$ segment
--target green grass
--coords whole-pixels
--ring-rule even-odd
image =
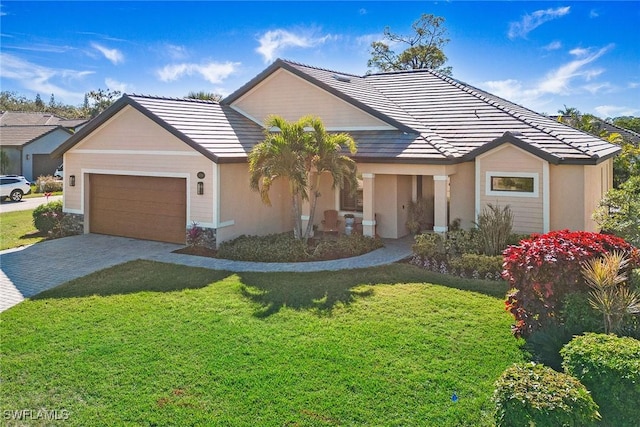
[[[35,243],[45,240],[46,236],[43,236],[35,227],[33,223],[32,210],[22,211],[0,213],[0,250],[12,248]]]
[[[448,278],[405,264],[351,271],[312,273],[248,273],[236,274],[137,260],[75,280],[22,303],[0,314],[1,373],[0,410],[43,408],[70,411],[65,425],[172,425],[278,426],[397,425],[475,426],[492,425],[490,398],[494,382],[508,365],[524,359],[518,343],[510,334],[510,317],[503,309],[504,284]],[[455,391],[460,399],[455,403],[450,398]]]

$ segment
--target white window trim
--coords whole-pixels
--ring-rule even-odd
[[[539,198],[539,173],[515,172],[485,171],[485,195],[489,196],[506,197],[520,197]],[[491,190],[491,182],[493,177],[502,177],[525,178],[533,178],[534,182],[533,188],[533,192],[503,191],[499,191]]]

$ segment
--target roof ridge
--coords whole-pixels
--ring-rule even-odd
[[[505,99],[499,96],[492,94],[474,86],[448,76],[433,73],[438,77],[483,101],[497,108],[518,120],[519,120],[532,127],[555,138],[573,149],[591,157],[597,156],[591,151],[577,145],[568,143],[565,138],[558,135],[557,132],[547,129],[532,121],[528,118],[510,108],[506,104],[510,104],[541,117],[547,119],[551,119],[528,108]],[[570,129],[579,131],[579,130],[569,126]],[[504,102],[505,104],[498,102],[496,99]],[[587,133],[585,134],[598,138]]]
[[[349,73],[344,72],[342,71],[325,68],[314,66],[307,64],[302,63],[295,61],[284,59],[278,59],[281,61],[293,65],[304,67],[321,71],[329,72],[351,77],[364,78],[365,76]]]
[[[182,97],[183,98],[175,97],[159,96],[155,95],[151,95],[137,94],[134,93],[130,94],[124,94],[124,96],[131,98],[139,98],[152,99],[174,101],[179,101],[199,103],[208,104],[219,104],[219,102],[212,100],[205,100],[192,98]]]

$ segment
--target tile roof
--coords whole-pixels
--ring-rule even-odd
[[[55,125],[28,125],[8,126],[0,126],[0,144],[3,146],[8,146],[21,147],[59,129],[70,134],[70,132],[61,126]]]
[[[620,148],[603,140],[454,79],[428,70],[418,70],[356,76],[279,59],[249,82],[220,102],[131,95],[125,95],[110,108],[74,135],[53,154],[60,155],[127,105],[131,105],[198,151],[216,162],[244,161],[251,148],[264,138],[262,127],[233,109],[232,104],[278,69],[283,68],[387,123],[396,129],[384,131],[349,131],[359,145],[355,159],[382,162],[431,163],[454,163],[472,160],[476,155],[505,142],[510,142],[553,163],[595,164],[618,153]]]
[[[61,155],[113,116],[125,106],[130,105],[141,112],[178,138],[212,160],[219,163],[244,161],[253,146],[264,138],[262,127],[238,113],[229,106],[210,101],[190,99],[168,98],[139,95],[124,95],[108,109],[81,129],[55,151],[52,155]]]
[[[0,126],[27,125],[60,125],[67,128],[72,129],[87,122],[89,119],[65,119],[57,116],[51,113],[39,112],[26,112],[4,111],[0,113]]]
[[[336,72],[280,59],[279,65],[297,73],[311,82],[318,82],[329,87],[348,101],[352,100],[371,106],[379,113],[377,117],[389,122],[397,121],[419,134],[438,152],[449,158],[469,159],[483,146],[501,137],[507,132],[531,147],[531,151],[548,154],[549,160],[558,163],[584,162],[591,163],[616,154],[620,148],[594,136],[553,120],[521,106],[446,76],[427,70],[415,70],[356,76],[348,76],[344,79],[335,79]],[[415,157],[424,157],[423,153],[415,153]],[[434,160],[439,159],[442,155],[436,155]],[[242,94],[233,94],[236,98]]]

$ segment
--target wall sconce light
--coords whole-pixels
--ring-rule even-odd
[[[69,178],[69,186],[74,187],[75,185],[75,175],[70,175]]]
[[[197,182],[197,194],[199,195],[203,195],[204,193],[204,186],[203,182]]]
[[[29,160],[30,158],[30,154],[26,154],[26,160]]]

